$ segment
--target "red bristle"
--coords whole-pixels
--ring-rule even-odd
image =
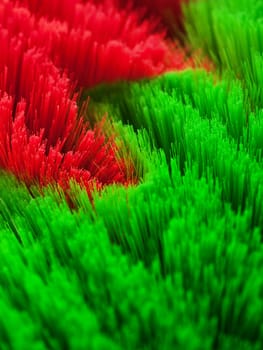
[[[74,92],[77,85],[81,87],[88,87],[104,82],[110,82],[121,79],[134,79],[153,76],[171,69],[183,69],[190,63],[185,60],[185,51],[176,45],[172,45],[165,39],[166,31],[160,30],[159,21],[153,18],[144,20],[144,9],[132,10],[132,2],[129,2],[129,11],[125,8],[121,8],[112,1],[97,3],[91,1],[87,3],[76,0],[64,0],[62,10],[58,0],[44,0],[40,3],[34,0],[22,0],[18,1],[3,1],[0,6],[0,18],[1,22],[0,35],[1,48],[0,63],[0,95],[1,121],[4,126],[0,135],[0,143],[1,147],[0,160],[1,167],[13,172],[29,185],[36,182],[43,186],[55,181],[67,189],[71,178],[85,185],[89,194],[94,185],[98,188],[111,183],[127,183],[133,174],[126,175],[131,168],[127,161],[117,159],[117,148],[113,140],[106,140],[100,125],[95,130],[91,130],[78,113]]]
[[[95,183],[98,188],[110,183],[127,183],[124,166],[117,160],[116,151],[112,141],[106,141],[101,131],[88,129],[88,125],[78,115],[76,100],[70,98],[72,86],[66,76],[61,76],[59,71],[43,52],[36,49],[27,49],[27,40],[22,34],[17,37],[10,38],[6,30],[0,28],[0,40],[2,44],[2,54],[0,58],[0,120],[2,127],[0,133],[0,166],[12,172],[19,178],[29,185],[36,182],[43,186],[56,181],[67,189],[72,178],[86,187],[89,194]]]
[[[1,1],[0,6],[0,19],[1,27],[7,29],[10,36],[18,35],[20,32],[29,37],[35,24],[35,19],[27,8],[20,6],[16,3],[15,5],[10,1]]]
[[[23,50],[23,37],[17,41],[10,39],[6,31],[0,29],[0,39],[2,46],[2,55],[0,61],[0,86],[0,90],[6,92],[15,98],[15,105],[22,97],[28,102],[26,106],[25,117],[26,125],[33,133],[37,132],[41,129],[44,129],[44,136],[48,141],[48,146],[56,144],[59,140],[64,144],[77,118],[77,108],[76,103],[69,98],[69,80],[65,77],[61,77],[58,70],[42,53],[35,50]]]
[[[109,25],[103,28],[104,35],[98,35],[102,30],[99,14],[98,12],[95,17],[98,21],[93,20],[93,31],[79,28],[66,29],[64,24],[59,30],[57,23],[54,27],[55,33],[50,35],[50,46],[47,48],[50,56],[57,66],[64,68],[77,80],[80,86],[90,87],[102,82],[110,82],[120,79],[135,79],[159,74],[173,67],[173,61],[171,58],[171,52],[163,37],[163,33],[147,33],[145,29],[148,26],[143,26],[141,33],[139,30],[140,26],[135,21],[136,27],[135,31],[136,37],[136,41],[132,36],[132,30],[126,32],[126,38],[123,33],[119,38],[111,34],[110,27],[114,25],[109,22]],[[177,69],[183,69],[179,65],[177,61]],[[52,23],[48,29],[52,31]],[[121,27],[118,23],[119,27],[119,32],[121,32]]]
[[[13,106],[14,100],[5,94],[0,100],[0,120],[2,127],[0,130],[0,166],[5,169],[13,172],[16,176],[27,184],[38,183],[43,186],[53,182],[59,183],[66,190],[71,179],[73,179],[86,187],[89,192],[91,184],[97,183],[98,187],[112,183],[126,183],[124,167],[116,159],[114,148],[111,143],[107,144],[104,137],[99,130],[94,132],[90,130],[86,132],[76,149],[62,153],[60,142],[54,147],[47,148],[47,142],[44,138],[44,134],[43,130],[36,134],[31,134],[27,128],[25,123],[26,103],[22,102],[18,103],[15,117],[12,116]]]
[[[78,2],[78,0],[63,0],[63,5],[61,0],[40,0],[42,1],[36,0],[19,0],[20,4],[26,7],[38,18],[45,17],[50,20],[54,19],[58,19],[62,21],[70,21],[74,14],[76,5]]]
[[[135,79],[149,76],[153,76],[174,68],[183,69],[186,65],[181,63],[184,59],[185,54],[174,64],[176,52],[172,51],[164,38],[166,32],[157,30],[157,20],[142,20],[141,11],[129,11],[121,9],[113,5],[96,5],[92,3],[82,4],[76,2],[74,10],[70,11],[70,17],[64,22],[59,22],[60,16],[53,16],[54,20],[50,21],[46,18],[36,19],[28,39],[28,47],[37,46],[43,49],[58,67],[66,70],[72,78],[77,80],[79,86],[89,87],[102,82],[109,82],[121,79]],[[46,7],[52,1],[45,0]],[[183,53],[183,49],[179,49],[181,55]],[[7,26],[12,26],[11,20]]]

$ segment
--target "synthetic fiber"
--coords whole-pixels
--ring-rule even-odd
[[[263,350],[263,0],[142,0],[0,0],[0,311],[0,350]]]

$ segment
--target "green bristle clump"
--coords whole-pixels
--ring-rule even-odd
[[[263,253],[259,227],[251,225],[253,210],[249,207],[242,212],[234,212],[229,204],[222,202],[223,187],[219,182],[200,177],[198,167],[194,165],[182,175],[176,161],[171,160],[170,173],[164,156],[160,153],[158,167],[147,175],[144,183],[133,188],[112,187],[95,196],[92,207],[86,193],[75,185],[75,203],[81,203],[81,207],[71,210],[63,196],[57,196],[52,189],[47,189],[44,197],[29,198],[13,181],[13,198],[12,219],[5,217],[6,227],[1,230],[2,244],[0,281],[1,279],[1,309],[5,311],[5,317],[0,320],[3,345],[7,348],[19,349],[25,345],[25,338],[30,348],[111,349],[131,348],[142,349],[148,348],[211,349],[222,344],[234,344],[236,339],[242,336],[249,349],[256,349],[263,345],[261,326],[263,303],[261,296],[263,282],[261,278]],[[6,176],[2,174],[1,183],[6,182]]]
[[[135,130],[144,130],[148,133],[152,149],[163,149],[169,167],[173,159],[177,161],[183,175],[187,168],[197,165],[199,177],[206,176],[209,181],[211,176],[223,185],[223,199],[232,204],[235,210],[244,210],[247,204],[260,203],[262,194],[261,183],[262,175],[261,160],[263,135],[259,127],[261,112],[248,114],[244,109],[245,98],[239,83],[230,85],[225,82],[214,84],[210,77],[203,72],[196,74],[188,72],[180,74],[169,74],[153,81],[133,84],[122,84],[122,94],[119,94],[119,86],[113,87],[104,99],[111,105],[110,109],[115,109],[115,118],[132,125]],[[94,100],[101,103],[103,86],[90,92]],[[254,217],[257,224],[263,222],[259,214]],[[95,107],[97,102],[93,102]]]
[[[204,53],[209,55],[214,61],[219,70],[233,74],[243,82],[244,89],[248,91],[248,95],[250,99],[250,103],[253,109],[262,108],[263,106],[262,83],[262,65],[263,43],[262,45],[263,27],[262,17],[263,15],[263,4],[261,0],[242,1],[236,0],[223,0],[219,2],[211,0],[202,0],[198,1],[192,1],[184,8],[185,22],[187,33],[187,39],[191,44],[191,46],[197,49],[203,49]]]

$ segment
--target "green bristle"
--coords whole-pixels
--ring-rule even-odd
[[[212,76],[208,75],[203,71],[197,72],[188,71],[181,73],[170,73],[158,78],[153,81],[132,84],[124,83],[112,86],[108,92],[106,92],[106,86],[102,86],[93,90],[89,91],[92,98],[91,103],[97,111],[102,103],[110,110],[114,110],[113,117],[120,119],[125,123],[132,124],[136,129],[141,128],[146,128],[151,135],[152,140],[160,143],[160,137],[165,143],[164,139],[170,137],[166,133],[170,131],[166,126],[174,122],[173,115],[181,102],[182,109],[186,105],[190,105],[197,109],[203,118],[218,119],[227,125],[228,131],[230,135],[238,139],[242,136],[243,128],[246,124],[247,118],[244,108],[245,97],[241,87],[238,83],[228,83],[224,82],[216,84],[212,81]],[[169,141],[165,147],[169,149]],[[154,111],[150,110],[154,107]]]
[[[197,74],[196,79],[192,79],[194,73],[187,72],[179,74],[169,74],[154,81],[123,85],[123,94],[119,94],[120,86],[113,87],[110,92],[104,99],[118,111],[116,118],[133,125],[135,129],[143,129],[148,132],[153,150],[158,148],[163,150],[169,165],[172,158],[176,159],[183,175],[186,169],[197,163],[199,177],[206,176],[208,180],[211,176],[223,185],[222,199],[232,204],[235,210],[244,210],[247,204],[252,205],[256,201],[260,201],[261,196],[260,185],[263,174],[261,168],[257,161],[261,153],[261,142],[251,142],[255,137],[255,128],[251,122],[252,128],[250,132],[250,122],[247,126],[248,117],[243,107],[245,98],[239,83],[233,83],[229,86],[225,83],[213,84],[211,78],[202,72]],[[90,93],[94,101],[100,101],[101,96],[94,91]],[[257,115],[250,114],[249,119],[261,120]],[[262,219],[258,215],[254,224],[262,223]]]
[[[255,156],[258,161],[258,162],[262,161],[263,151],[263,111],[261,110],[256,115],[252,115],[249,117],[249,121],[248,134],[249,132],[248,138],[248,142],[247,142],[250,153],[251,153]]]
[[[263,47],[262,43],[263,29],[262,17],[263,9],[261,0],[244,1],[234,0],[225,0],[218,2],[211,0],[206,1],[202,0],[198,1],[190,1],[190,4],[184,8],[184,12],[186,20],[187,39],[194,48],[203,49],[204,53],[209,55],[215,62],[221,71],[227,70],[232,73],[235,73],[236,77],[242,80],[244,89],[248,90],[251,105],[253,109],[261,107],[263,102],[262,97],[261,80]]]
[[[110,126],[108,123],[106,126],[106,132],[108,131],[112,132],[116,135],[115,140],[116,144],[118,148],[118,155],[123,159],[127,161],[127,167],[129,167],[129,162],[131,162],[134,169],[134,180],[139,182],[143,180],[144,176],[155,166],[156,158],[157,157],[156,152],[152,152],[148,133],[144,130],[139,130],[135,131],[132,125],[125,125],[120,121],[112,121]]]
[[[15,239],[11,225],[2,254],[2,268],[0,272],[1,288],[1,303],[7,315],[0,320],[0,327],[8,348],[11,340],[14,349],[22,348],[24,337],[37,348],[68,348],[77,349],[90,347],[119,349],[124,347],[141,349],[148,348],[171,348],[176,344],[178,349],[211,349],[216,338],[219,345],[226,330],[234,337],[243,336],[247,342],[253,342],[254,336],[262,344],[259,321],[263,305],[261,297],[261,260],[262,252],[259,230],[251,227],[251,210],[235,214],[230,207],[221,202],[222,185],[199,177],[195,166],[182,177],[175,161],[170,162],[172,171],[170,176],[164,157],[160,156],[158,171],[149,173],[144,183],[134,188],[109,188],[94,200],[95,217],[92,212],[86,195],[86,206],[72,213],[63,199],[58,200],[48,189],[46,196],[33,199],[25,206],[23,202],[17,202],[16,207],[18,211],[24,209],[23,218],[14,215],[13,221],[22,236],[23,246]],[[14,338],[13,329],[17,327],[19,331]],[[27,234],[35,238],[26,240]]]

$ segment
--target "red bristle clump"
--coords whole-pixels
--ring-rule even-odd
[[[30,0],[20,0],[21,5],[27,6],[31,14],[30,21],[32,25],[31,33],[28,37],[28,45],[41,47],[58,67],[67,71],[72,79],[76,80],[80,87],[89,87],[104,82],[110,82],[121,79],[135,79],[154,76],[171,69],[184,69],[187,64],[184,50],[175,46],[172,49],[165,38],[165,30],[160,30],[157,18],[143,19],[143,10],[131,10],[123,9],[110,2],[96,4],[92,2],[82,3],[78,1],[66,1],[62,12],[59,11],[61,1],[43,0],[40,6],[36,6],[36,1]],[[25,20],[17,15],[13,24],[11,18],[6,25],[9,31],[10,26],[17,27],[23,32],[23,25],[17,23]]]
[[[186,52],[176,43],[170,44],[166,37],[166,32],[156,15],[145,18],[145,9],[139,7],[135,9],[133,1],[128,1],[124,7],[118,5],[118,1],[112,0],[99,1],[61,0],[15,0],[0,2],[0,41],[1,45],[0,66],[0,120],[3,126],[0,133],[0,167],[12,172],[29,185],[36,183],[45,186],[51,183],[57,183],[67,190],[71,178],[84,185],[89,193],[93,188],[101,188],[105,185],[116,183],[128,184],[134,181],[132,168],[128,160],[119,159],[117,146],[112,138],[108,139],[103,135],[102,126],[98,124],[93,131],[80,114],[77,105],[77,89],[90,87],[100,83],[124,79],[132,80],[154,76],[169,70],[180,70],[192,65],[191,60],[186,59]]]
[[[0,167],[10,171],[27,184],[37,183],[43,186],[56,182],[66,189],[72,179],[85,186],[88,192],[94,187],[101,188],[105,185],[116,183],[126,184],[128,181],[123,160],[119,160],[117,156],[117,149],[112,140],[107,141],[98,125],[94,130],[89,129],[88,125],[78,113],[76,101],[70,97],[72,87],[67,76],[61,76],[59,71],[43,52],[36,49],[26,49],[26,39],[22,36],[10,38],[7,31],[2,29],[0,33],[2,52],[0,59],[0,120],[1,124],[0,133]]]
[[[37,184],[44,186],[55,182],[59,184],[66,190],[71,179],[85,186],[89,193],[91,187],[94,187],[94,182],[98,188],[113,183],[128,183],[125,174],[124,163],[117,161],[115,152],[114,145],[105,142],[105,138],[100,130],[83,132],[81,139],[72,150],[63,149],[59,141],[53,147],[48,147],[47,141],[44,137],[44,129],[41,129],[38,133],[32,134],[26,125],[26,102],[21,102],[17,104],[16,112],[13,117],[14,102],[13,98],[5,94],[0,100],[0,119],[1,123],[0,136],[0,167],[14,173],[17,177],[28,185]]]

